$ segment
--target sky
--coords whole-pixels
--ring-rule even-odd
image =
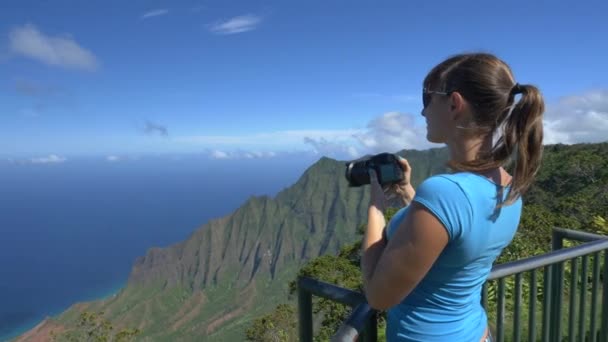
[[[600,142],[608,137],[608,26],[604,15],[608,12],[607,1],[513,1],[492,3],[485,1],[186,1],[137,0],[133,1],[64,1],[0,0],[0,160],[44,164],[65,163],[78,156],[92,156],[114,162],[136,156],[194,154],[216,159],[277,158],[283,155],[304,153],[353,158],[368,153],[439,147],[426,141],[421,99],[422,80],[433,66],[453,54],[474,51],[492,52],[510,64],[519,83],[539,86],[548,105],[544,120],[546,143]]]

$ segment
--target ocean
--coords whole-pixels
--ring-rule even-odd
[[[267,195],[271,196],[296,182],[301,175],[317,158],[287,157],[269,159],[215,160],[194,156],[169,157],[158,156],[112,162],[97,158],[74,158],[58,164],[11,164],[5,161],[0,163],[0,341],[7,340],[30,329],[46,317],[59,314],[75,302],[97,299],[115,293],[126,283],[133,261],[152,247],[162,247],[187,239],[190,234],[209,220],[229,214],[241,205],[251,196]]]

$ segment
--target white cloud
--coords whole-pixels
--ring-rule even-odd
[[[173,141],[184,143],[207,145],[222,145],[236,148],[244,146],[268,147],[285,146],[293,147],[301,145],[305,138],[319,139],[324,138],[333,140],[336,139],[343,140],[352,138],[354,134],[360,132],[360,130],[354,129],[346,129],[344,130],[290,130],[267,132],[245,135],[212,135],[175,137]]]
[[[213,159],[251,159],[272,158],[277,156],[277,153],[273,151],[246,151],[242,150],[228,151],[216,150],[207,151],[208,156]]]
[[[388,112],[370,121],[365,132],[356,134],[356,138],[362,146],[366,148],[369,153],[377,153],[387,151],[398,151],[405,148],[410,149],[425,149],[435,146],[426,140],[426,127],[416,122],[414,114],[395,112]]]
[[[210,146],[226,151],[244,147],[265,150],[287,149],[308,150],[317,154],[337,158],[351,158],[370,153],[377,153],[386,151],[395,152],[406,148],[411,149],[424,149],[432,146],[426,139],[426,128],[415,121],[414,115],[395,112],[388,112],[372,120],[365,129],[321,130],[291,130],[268,132],[245,135],[221,136],[187,136],[177,137],[173,140],[180,143]],[[258,157],[254,153],[239,153],[239,157]],[[227,158],[235,156],[224,152],[215,156]]]
[[[145,19],[149,18],[154,17],[165,15],[169,12],[168,11],[167,9],[156,9],[154,10],[148,11],[141,15],[140,19]]]
[[[564,97],[559,100],[555,105],[548,105],[544,118],[544,144],[550,144],[561,143],[565,144],[582,143],[591,143],[608,141],[608,89],[588,91],[582,94]]]
[[[394,112],[387,112],[371,120],[365,130],[358,130],[353,133],[349,139],[343,140],[324,137],[320,138],[306,138],[304,142],[313,147],[316,153],[335,158],[354,158],[369,154],[374,154],[382,152],[397,152],[403,149],[424,149],[437,146],[430,143],[426,140],[426,127],[417,123],[413,114]]]
[[[62,163],[66,161],[67,159],[63,157],[58,156],[54,154],[45,157],[37,158],[33,158],[29,161],[33,164],[51,164]]]
[[[304,142],[312,147],[314,153],[321,155],[335,157],[339,158],[340,157],[355,158],[361,155],[358,149],[350,144],[346,142],[335,141],[331,141],[325,138],[319,138],[315,139],[306,137],[304,140]]]
[[[210,31],[219,34],[224,34],[224,35],[240,33],[250,31],[256,29],[261,22],[262,18],[258,16],[248,14],[246,15],[234,17],[225,21],[220,22],[213,24],[209,27]]]
[[[98,63],[97,59],[92,52],[82,47],[69,36],[61,37],[54,37],[48,36],[41,32],[33,24],[26,24],[26,25],[12,29],[9,35],[9,44],[10,50],[14,53],[40,61],[49,65],[92,71],[98,69]]]
[[[338,159],[349,159],[382,152],[397,152],[404,149],[415,149],[420,150],[443,146],[426,141],[426,128],[422,120],[418,120],[419,115],[397,112],[387,112],[374,118],[362,129],[324,130],[287,130],[243,135],[187,136],[175,138],[176,142],[215,147],[220,149],[210,156],[217,158],[251,158],[259,157],[251,152],[225,152],[244,147],[265,150],[274,150],[278,148],[310,151],[318,155],[323,155]],[[548,105],[544,120],[545,144],[553,144],[558,143],[569,144],[585,142],[599,142],[608,140],[608,90],[595,90],[580,95],[565,97],[553,105]]]
[[[248,159],[271,158],[277,156],[276,152],[270,151],[261,152],[257,151],[247,152],[238,151],[236,154],[236,157],[241,156]]]
[[[229,157],[227,153],[223,151],[215,150],[211,152],[210,156],[214,159],[228,159]]]
[[[121,158],[117,156],[113,155],[110,155],[106,157],[106,161],[111,162],[117,162],[121,160]]]

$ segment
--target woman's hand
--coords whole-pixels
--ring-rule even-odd
[[[394,203],[398,206],[407,206],[411,202],[415,195],[415,191],[410,182],[412,169],[408,162],[405,158],[398,157],[399,162],[403,170],[404,174],[403,180],[399,183],[389,184],[383,187],[379,184],[375,170],[370,170],[370,177],[371,191],[370,206],[374,206],[381,211],[384,212],[389,203]]]
[[[415,192],[410,182],[412,169],[409,163],[406,159],[399,156],[398,159],[404,173],[404,178],[401,182],[393,184],[386,186],[384,190],[390,202],[396,201],[398,206],[406,206],[410,203],[414,196]]]
[[[373,169],[369,170],[371,191],[370,194],[370,207],[374,207],[381,212],[385,212],[387,201],[384,190],[379,183],[376,172]]]

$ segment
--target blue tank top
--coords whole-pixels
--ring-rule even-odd
[[[481,304],[481,290],[494,262],[501,252],[512,240],[519,224],[522,207],[521,197],[511,205],[496,210],[501,187],[482,176],[468,172],[435,175],[425,180],[416,190],[415,201],[427,208],[441,221],[449,236],[449,242],[433,266],[413,291],[397,305],[388,310],[386,336],[388,341],[404,341],[419,342],[448,341],[479,342],[487,325],[487,316]],[[404,207],[398,211],[388,223],[386,233],[389,240],[407,213],[410,207]],[[502,201],[507,198],[508,186],[502,195]]]

